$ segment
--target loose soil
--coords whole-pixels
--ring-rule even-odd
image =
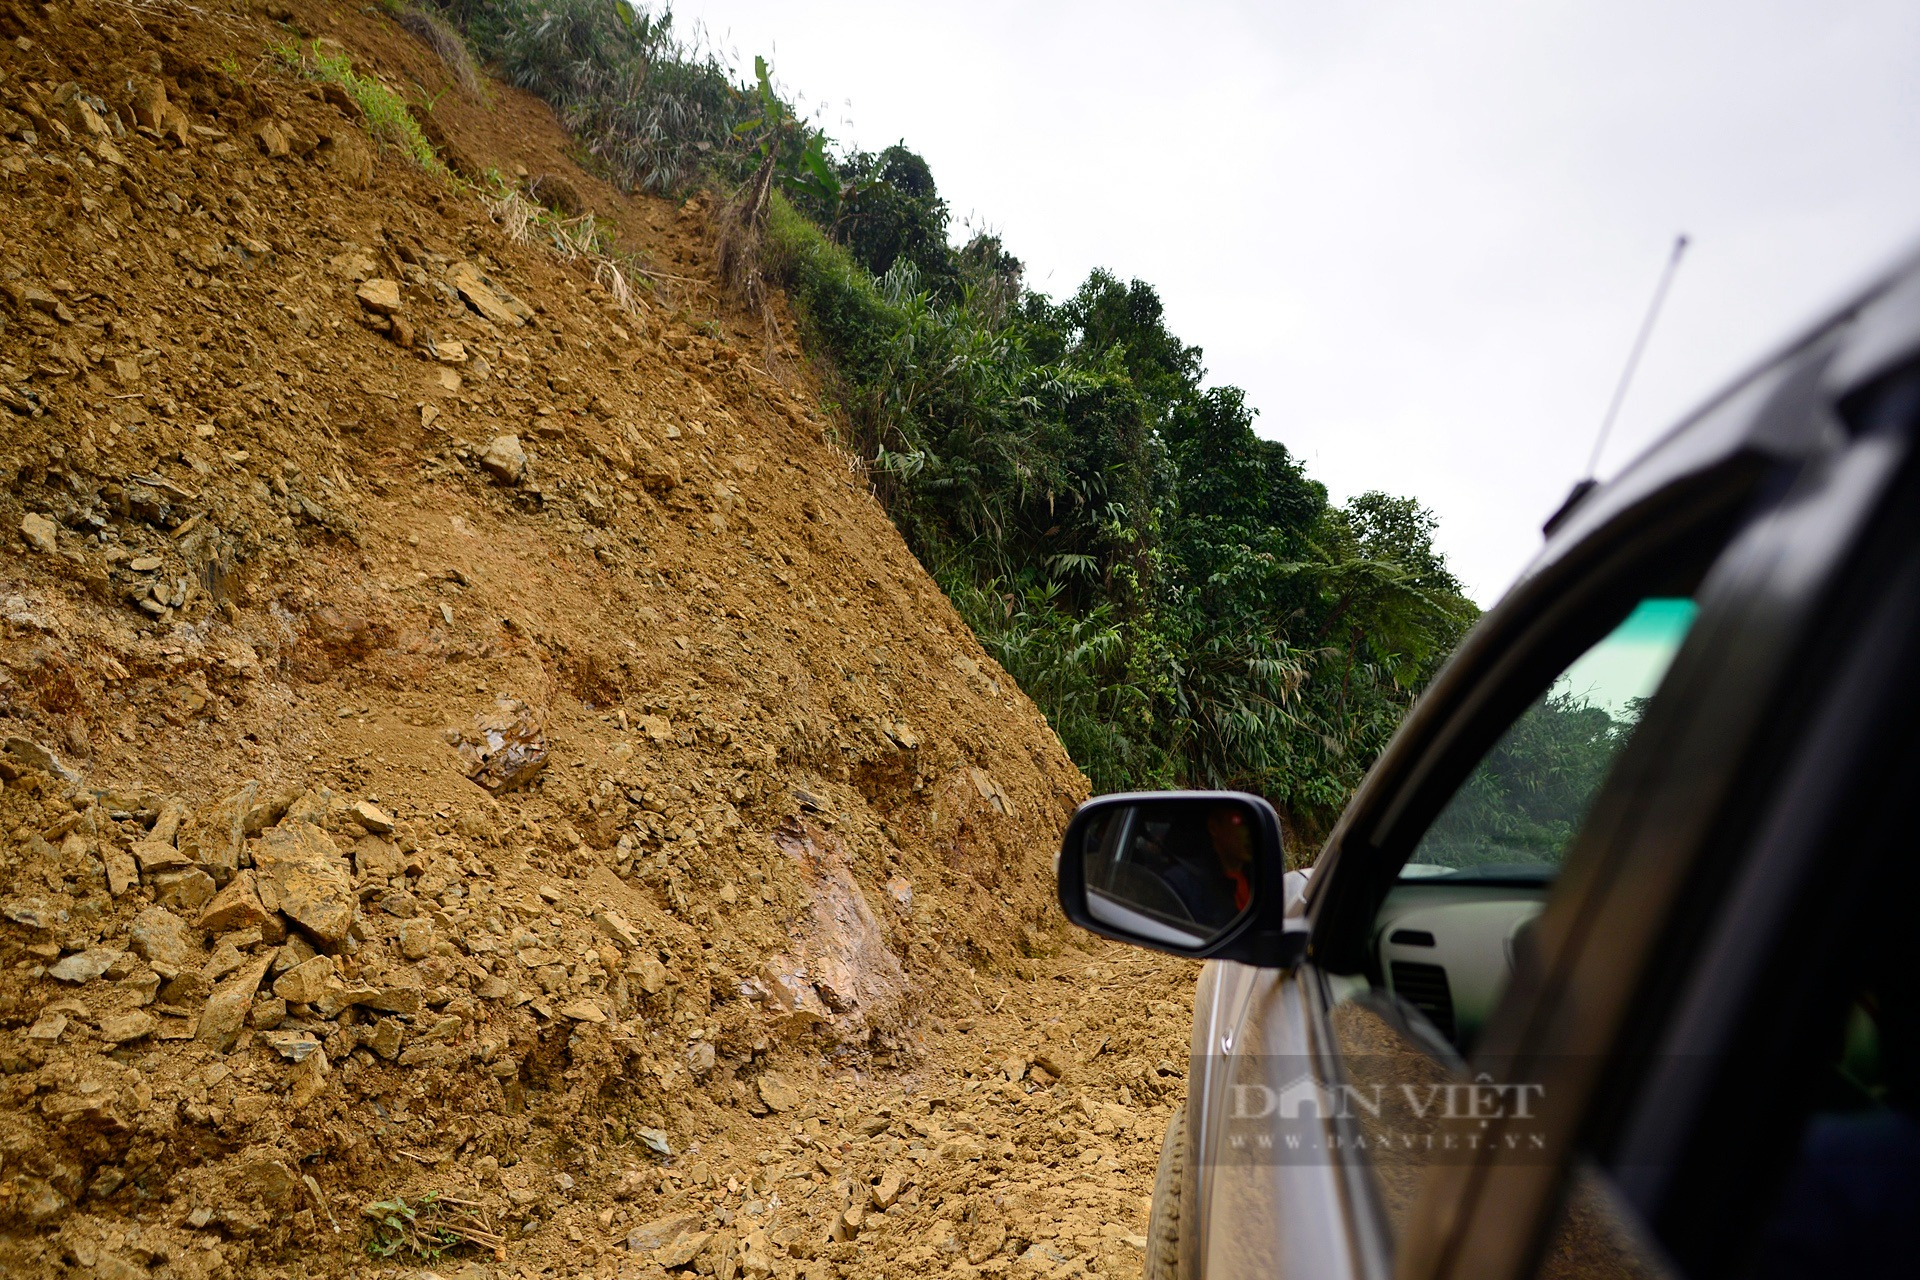
[[[1160,1131],[1183,1091],[1190,968],[1070,935],[1052,905],[1051,851],[1086,785],[1032,705],[977,644],[863,486],[797,348],[727,308],[712,283],[710,204],[625,196],[581,169],[547,108],[497,81],[472,94],[380,9],[339,4],[30,4],[0,3],[0,861],[0,1274],[159,1277],[400,1275],[656,1277],[1137,1274]],[[470,179],[490,170],[564,208],[598,214],[653,284],[623,310],[589,259],[510,238]],[[369,138],[347,99],[288,71],[271,47],[323,39],[415,103],[454,174],[426,171]]]

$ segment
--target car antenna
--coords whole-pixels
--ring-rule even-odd
[[[1575,484],[1562,504],[1543,526],[1543,532],[1550,535],[1597,485],[1597,469],[1605,444],[1612,430],[1681,260],[1690,242],[1686,233],[1676,236],[1640,328],[1630,350],[1626,363],[1598,432],[1583,476]]]

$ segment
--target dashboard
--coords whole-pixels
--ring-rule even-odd
[[[1418,1009],[1455,1046],[1466,1051],[1491,1013],[1511,976],[1515,940],[1544,907],[1549,885],[1403,880],[1390,892],[1376,920],[1373,950],[1379,961],[1379,979],[1394,996]]]

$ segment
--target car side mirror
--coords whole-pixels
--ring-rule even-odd
[[[1080,806],[1067,828],[1057,866],[1060,901],[1068,920],[1096,934],[1185,957],[1230,959],[1268,967],[1290,967],[1304,953],[1306,933],[1284,921],[1284,843],[1278,815],[1265,800],[1237,792],[1160,792],[1121,794],[1095,798]]]

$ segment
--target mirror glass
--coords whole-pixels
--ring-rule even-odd
[[[1256,844],[1261,830],[1255,811],[1245,802],[1219,798],[1171,798],[1114,806],[1087,825],[1082,855],[1088,915],[1102,924],[1148,942],[1183,949],[1201,948],[1223,935],[1252,909]]]

